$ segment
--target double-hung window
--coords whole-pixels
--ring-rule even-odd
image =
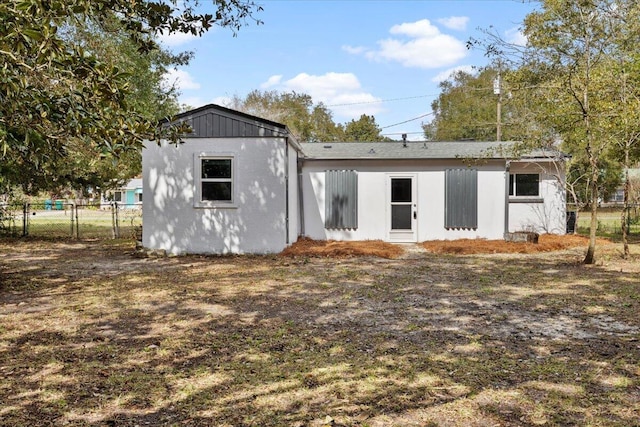
[[[539,174],[510,174],[509,189],[509,196],[522,197],[539,197]]]
[[[196,175],[197,179],[196,198],[197,196],[196,205],[202,207],[228,207],[233,205],[234,201],[234,172],[235,164],[233,156],[206,156],[198,156],[196,159]]]

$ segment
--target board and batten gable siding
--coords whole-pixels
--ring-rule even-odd
[[[303,163],[302,174],[304,213],[304,234],[312,239],[357,240],[378,239],[389,240],[390,205],[387,195],[390,176],[400,176],[404,174],[415,174],[417,189],[417,241],[474,238],[502,239],[504,234],[505,194],[505,162],[498,160],[488,160],[474,168],[478,170],[477,229],[446,229],[445,224],[445,170],[455,168],[462,169],[467,167],[461,160],[390,160],[307,160]],[[357,229],[329,229],[325,227],[326,215],[326,174],[327,170],[352,170],[357,172]]]
[[[287,194],[289,198],[289,217],[297,218],[297,208],[294,196],[297,192],[296,168],[297,152],[289,146],[287,138],[188,138],[184,144],[178,145],[148,143],[143,151],[144,206],[143,213],[143,244],[146,248],[164,250],[172,254],[197,253],[276,253],[287,247]],[[199,207],[196,198],[198,181],[196,163],[200,156],[233,158],[233,204],[227,207]],[[289,226],[289,242],[296,241],[298,224],[295,220]],[[289,176],[289,188],[285,186],[287,172]]]
[[[539,174],[540,178],[539,187],[539,196],[530,198],[509,197],[509,232],[530,231],[539,233],[566,234],[566,196],[564,171],[561,164],[541,161],[535,162],[520,162],[512,161],[510,167],[510,174]]]
[[[281,135],[273,129],[244,121],[209,112],[190,118],[187,122],[194,131],[194,133],[200,137],[272,137]]]
[[[288,133],[284,125],[263,119],[259,119],[253,116],[219,106],[211,104],[176,116],[174,123],[186,123],[191,127],[192,132],[186,136],[190,138],[226,138],[249,137],[286,137]],[[167,126],[168,122],[163,123]]]

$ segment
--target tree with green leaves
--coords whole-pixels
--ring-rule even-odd
[[[612,135],[608,125],[613,117],[621,114],[620,105],[613,107],[607,100],[611,91],[611,83],[619,80],[619,76],[611,67],[611,58],[618,57],[622,45],[627,45],[634,36],[633,23],[627,16],[637,16],[637,2],[629,0],[542,0],[539,9],[529,14],[523,24],[523,32],[527,39],[527,45],[523,47],[512,45],[490,35],[484,44],[490,54],[497,56],[504,63],[511,63],[510,69],[516,70],[515,79],[527,93],[537,123],[545,126],[560,137],[563,149],[588,165],[585,178],[589,185],[589,204],[591,211],[589,243],[584,261],[587,265],[595,262],[598,200],[600,200],[602,166],[604,161],[612,158]]]
[[[477,73],[460,70],[439,84],[441,92],[437,99],[432,102],[433,120],[423,125],[426,140],[441,141],[473,140],[480,141],[506,140],[519,141],[530,139],[552,140],[555,135],[544,131],[544,127],[537,123],[533,115],[527,91],[522,89],[518,81],[514,78],[514,72],[501,64],[480,69]],[[500,137],[498,138],[498,126],[500,130]]]
[[[228,106],[233,109],[284,124],[287,126],[296,139],[302,142],[339,141],[343,139],[344,135],[342,126],[336,124],[333,120],[331,111],[321,103],[314,103],[311,96],[303,93],[254,90],[245,97],[234,96]]]
[[[640,7],[634,2],[621,2],[615,4],[608,12],[623,23],[616,41],[616,49],[611,50],[607,63],[604,68],[604,79],[613,77],[615,84],[610,84],[606,96],[601,99],[608,117],[602,121],[605,133],[609,138],[612,144],[611,154],[617,161],[622,170],[624,198],[621,213],[621,226],[623,249],[623,256],[627,258],[630,254],[628,237],[631,220],[631,206],[633,198],[633,191],[632,182],[629,170],[640,161],[640,53],[637,46],[637,40],[640,33]]]
[[[390,139],[381,134],[382,130],[378,125],[373,115],[362,114],[358,120],[353,119],[345,124],[344,129],[345,141],[350,142],[368,142],[389,141]]]
[[[472,140],[485,141],[496,139],[496,114],[497,98],[493,91],[494,81],[497,77],[497,71],[491,68],[487,68],[480,71],[477,75],[461,70],[454,73],[449,79],[442,81],[439,85],[441,93],[432,103],[433,118],[431,122],[423,126],[426,140],[441,141]]]
[[[302,142],[325,142],[382,141],[390,141],[390,139],[383,136],[374,116],[363,114],[358,120],[354,119],[344,124],[337,124],[333,119],[331,111],[322,103],[315,103],[310,95],[303,93],[253,90],[243,98],[235,95],[226,106],[233,109],[284,124],[287,126],[296,139]]]
[[[0,184],[7,186],[18,183],[30,191],[60,184],[66,176],[58,172],[62,160],[75,154],[86,153],[85,165],[92,157],[116,160],[125,152],[140,150],[144,139],[159,138],[156,116],[150,113],[155,106],[172,104],[152,97],[157,95],[171,100],[171,93],[159,91],[154,87],[145,89],[135,74],[145,69],[147,78],[163,60],[151,59],[153,55],[162,56],[155,41],[155,35],[161,33],[184,32],[199,35],[215,25],[237,29],[260,8],[250,1],[236,0],[215,0],[216,15],[197,13],[198,0],[157,2],[145,0],[9,0],[0,3],[0,156]],[[166,136],[177,141],[180,129]],[[75,180],[76,169],[67,181]],[[35,176],[28,176],[28,169],[35,171]],[[141,96],[145,92],[154,96]]]

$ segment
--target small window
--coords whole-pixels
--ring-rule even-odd
[[[143,197],[142,193],[138,193],[136,194],[137,200],[138,203],[142,203],[143,201]]]
[[[233,158],[229,157],[199,157],[199,163],[200,169],[199,177],[200,179],[198,192],[199,196],[199,202],[211,203],[233,203]]]
[[[539,174],[510,174],[509,191],[510,196],[531,196],[535,197],[539,196]]]
[[[120,191],[115,191],[113,194],[113,201],[118,202],[122,202],[122,192]]]

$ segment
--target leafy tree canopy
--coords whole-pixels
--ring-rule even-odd
[[[286,125],[297,140],[304,142],[338,141],[343,138],[343,128],[334,122],[331,111],[321,103],[314,103],[311,96],[303,93],[253,90],[243,98],[235,95],[229,103],[230,108],[281,123]]]
[[[559,137],[566,152],[573,154],[578,164],[588,166],[583,176],[589,187],[587,204],[591,206],[590,241],[584,263],[594,263],[597,222],[597,208],[604,177],[601,171],[612,161],[623,161],[614,152],[615,140],[634,138],[632,129],[637,123],[621,134],[620,119],[626,118],[626,124],[636,108],[621,88],[630,89],[631,85],[618,83],[625,82],[626,70],[638,62],[637,47],[638,21],[640,6],[635,0],[541,0],[539,9],[529,14],[523,24],[523,32],[527,39],[526,46],[513,45],[490,33],[481,44],[489,55],[497,57],[514,71],[513,78],[525,92],[528,100],[527,108],[536,124]],[[574,170],[580,172],[581,166]]]
[[[167,65],[183,63],[189,56],[171,55],[159,49],[154,39],[156,33],[184,32],[198,35],[215,25],[229,27],[236,31],[259,7],[253,3],[240,0],[214,0],[217,10],[215,15],[196,13],[198,2],[193,0],[159,2],[144,0],[8,0],[0,3],[0,152],[2,160],[0,168],[0,185],[9,186],[19,183],[29,192],[62,185],[65,175],[61,170],[60,159],[86,155],[80,162],[85,165],[99,157],[116,159],[126,151],[139,151],[145,138],[158,137],[156,125],[158,114],[171,114],[175,109],[175,94],[171,89],[159,90],[159,80]],[[77,179],[77,169],[66,178],[67,184]],[[25,173],[25,167],[38,172],[31,175]],[[177,140],[177,132],[168,137]]]
[[[290,130],[296,139],[302,142],[375,141],[390,141],[381,134],[381,129],[377,124],[373,115],[369,116],[364,114],[357,120],[352,120],[344,124],[336,123],[333,119],[331,111],[322,103],[314,103],[311,96],[303,93],[254,90],[245,97],[234,96],[229,103],[228,107],[250,114],[285,124]]]
[[[381,129],[377,124],[374,116],[370,115],[362,114],[358,120],[353,119],[345,124],[344,130],[345,136],[345,141],[364,142],[391,141],[390,139],[381,134]]]
[[[470,140],[483,141],[497,140],[498,116],[498,103],[500,103],[500,140],[520,141],[524,143],[534,139],[537,145],[542,141],[554,141],[557,137],[557,133],[551,132],[536,119],[526,87],[519,79],[518,72],[499,65],[482,68],[476,73],[468,72],[463,70],[455,72],[450,78],[440,83],[441,94],[432,102],[433,120],[423,126],[426,140],[443,141]],[[496,94],[496,87],[500,93]]]
[[[433,120],[428,124],[423,126],[426,139],[439,141],[473,140],[484,141],[496,139],[496,114],[497,98],[493,91],[493,82],[497,75],[497,71],[491,67],[481,71],[476,75],[466,71],[457,71],[449,79],[442,81],[439,85],[441,92],[437,99],[432,102]]]

